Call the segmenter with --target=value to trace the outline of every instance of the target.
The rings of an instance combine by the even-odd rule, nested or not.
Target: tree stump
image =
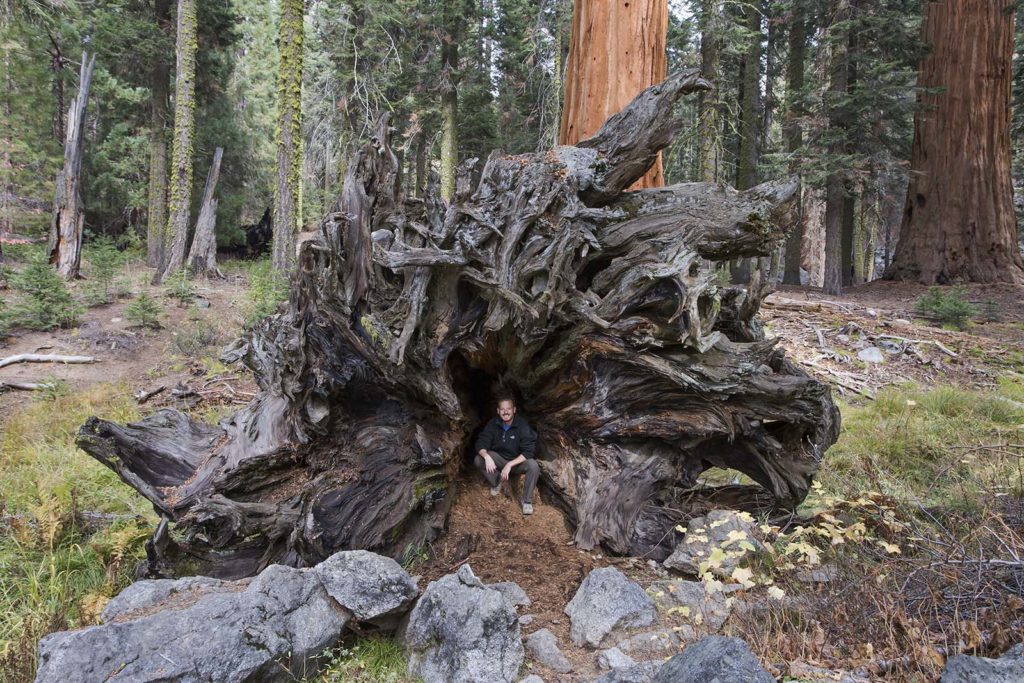
[[[303,245],[286,310],[263,321],[224,354],[251,367],[262,390],[252,403],[217,426],[201,423],[166,409],[127,427],[92,418],[81,428],[77,443],[151,501],[163,519],[148,546],[149,575],[200,573],[224,577],[251,575],[270,563],[308,566],[343,548],[366,548],[401,558],[443,532],[455,480],[468,470],[472,437],[493,410],[490,399],[498,388],[516,392],[522,413],[538,431],[543,496],[563,509],[579,547],[664,558],[672,547],[674,525],[712,505],[736,505],[755,510],[794,506],[803,499],[825,450],[836,438],[840,419],[828,388],[794,365],[763,333],[756,317],[761,292],[756,277],[749,290],[721,288],[714,275],[712,262],[770,254],[789,226],[796,181],[770,182],[744,192],[706,182],[624,193],[653,163],[679,126],[671,108],[680,96],[708,87],[695,71],[684,71],[643,92],[589,140],[537,154],[490,157],[477,176],[474,159],[462,164],[453,201],[448,206],[430,191],[421,200],[401,195],[387,117],[380,119],[375,138],[350,161],[339,208],[322,222],[318,238]],[[698,475],[712,467],[736,469],[756,484],[703,487]]]

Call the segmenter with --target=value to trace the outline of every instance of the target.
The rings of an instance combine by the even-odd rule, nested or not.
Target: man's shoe
[[[490,494],[493,498],[494,497],[498,496],[500,491],[500,486],[495,486],[490,488]]]
[[[524,516],[532,515],[533,511],[533,507],[531,503],[522,503],[522,511]]]

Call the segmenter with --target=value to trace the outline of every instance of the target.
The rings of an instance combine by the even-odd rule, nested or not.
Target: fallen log
[[[78,356],[47,354],[19,354],[0,359],[0,368],[21,363],[52,363],[75,364],[86,364],[100,362],[95,357],[87,356]]]
[[[455,480],[469,470],[471,439],[492,411],[498,389],[516,392],[522,413],[540,433],[539,454],[545,498],[563,509],[580,548],[605,547],[609,552],[664,557],[672,549],[674,525],[719,499],[697,480],[710,467],[733,468],[749,475],[757,486],[730,486],[724,500],[751,509],[792,508],[803,499],[825,450],[836,438],[840,418],[828,388],[791,362],[763,333],[755,315],[761,292],[719,288],[708,262],[771,254],[791,221],[795,182],[771,182],[743,192],[715,184],[698,183],[624,193],[670,140],[680,122],[670,112],[680,96],[708,87],[695,71],[685,71],[642,93],[590,140],[538,154],[489,157],[473,183],[475,159],[461,165],[455,196],[448,206],[429,190],[422,199],[403,196],[387,117],[380,119],[374,139],[350,160],[339,207],[302,248],[287,310],[261,322],[223,356],[251,368],[261,392],[247,407],[214,427],[167,409],[126,427],[92,417],[80,430],[78,444],[151,501],[163,520],[148,546],[148,574],[200,573],[224,577],[249,576],[270,563],[309,566],[343,548],[366,548],[401,558],[443,531]]]

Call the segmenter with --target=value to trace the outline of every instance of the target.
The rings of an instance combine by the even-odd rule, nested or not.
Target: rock
[[[949,658],[940,679],[940,683],[1019,683],[1024,680],[1024,644],[1019,644],[1014,646],[997,659],[960,655]]]
[[[478,681],[515,681],[524,655],[516,611],[501,592],[484,586],[467,564],[461,566],[456,574],[451,574],[429,584],[410,614],[404,633],[404,640],[409,652],[409,674],[423,678],[424,683],[474,683]]]
[[[360,621],[379,621],[406,613],[418,594],[418,587],[407,572],[394,560],[364,550],[338,552],[318,565],[314,569],[330,596]]]
[[[725,585],[722,590],[709,591],[707,583],[700,581],[671,580],[655,582],[648,589],[648,594],[651,595],[658,610],[668,614],[680,614],[692,624],[701,625],[712,631],[718,631],[730,615],[734,598],[730,599],[727,594],[741,588],[736,585]]]
[[[100,616],[101,622],[106,623],[151,608],[176,597],[183,603],[196,600],[203,595],[213,592],[229,590],[236,593],[238,589],[233,587],[234,582],[227,582],[208,577],[187,577],[178,580],[164,579],[139,581],[130,585],[107,603]]]
[[[696,639],[696,634],[692,627],[684,625],[672,629],[668,628],[634,634],[619,641],[615,646],[622,652],[632,657],[658,657],[663,658],[671,656],[679,652],[680,644],[684,642],[690,642]]]
[[[838,576],[838,572],[835,565],[826,564],[819,567],[802,569],[795,572],[794,576],[798,581],[808,584],[824,584],[832,582],[836,580]]]
[[[572,671],[572,665],[559,649],[557,643],[557,638],[548,629],[541,629],[526,637],[526,650],[532,655],[535,660],[544,666],[560,673],[567,673]]]
[[[716,551],[720,551],[721,557],[707,569],[720,578],[730,578],[733,572],[750,553],[763,551],[764,547],[757,536],[753,518],[747,513],[740,513],[729,510],[714,510],[705,517],[692,518],[688,523],[686,533],[673,552],[664,562],[665,567],[694,575],[700,575],[699,567],[701,563],[709,560]]]
[[[531,603],[530,599],[520,586],[513,582],[501,582],[490,584],[486,587],[500,591],[512,605],[517,607],[520,606],[529,607]]]
[[[871,363],[883,363],[885,360],[884,355],[878,347],[874,346],[870,346],[858,351],[857,356],[860,360]]]
[[[533,614],[526,614],[519,617],[519,622],[521,626],[525,626],[530,624],[534,621],[535,617]]]
[[[658,661],[651,661],[638,663],[630,666],[614,669],[597,678],[593,683],[649,683],[662,666],[662,662]]]
[[[599,653],[597,660],[599,669],[616,669],[629,667],[636,664],[635,660],[622,652],[619,648],[613,647]]]
[[[521,683],[545,683],[543,679],[539,676],[535,675],[530,675],[518,681]]]
[[[654,604],[639,585],[629,579],[613,566],[592,570],[585,578],[577,592],[564,611],[570,619],[570,638],[575,645],[597,648],[606,635],[615,629],[647,626],[653,622],[655,614]]]
[[[847,672],[814,666],[800,661],[788,663],[788,678],[797,680],[803,683],[870,683],[868,678]]]
[[[718,683],[775,683],[775,678],[762,667],[745,642],[737,638],[718,636],[708,636],[690,645],[681,653],[673,657],[660,668],[655,676],[651,679],[651,683],[707,683],[711,681]]]
[[[108,680],[116,674],[118,680],[202,682],[210,681],[291,680],[315,672],[314,658],[337,641],[351,615],[330,598],[315,572],[274,565],[249,582],[230,582],[237,590],[225,590],[228,581],[183,607],[160,609],[150,602],[141,617],[45,636],[40,643],[37,681],[59,681],[72,683]],[[145,600],[128,597],[122,605],[141,605]],[[136,593],[165,590],[164,586],[137,589]],[[120,611],[116,606],[110,613],[130,617],[130,611]],[[185,591],[169,590],[168,595]]]

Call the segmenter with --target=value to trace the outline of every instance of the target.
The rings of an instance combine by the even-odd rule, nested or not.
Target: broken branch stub
[[[453,202],[447,206],[430,191],[421,200],[402,195],[386,116],[380,120],[375,137],[352,160],[339,208],[324,220],[318,238],[303,245],[287,311],[264,320],[224,356],[251,368],[262,391],[245,409],[213,428],[166,409],[127,427],[92,418],[80,431],[79,444],[148,498],[165,519],[149,545],[150,573],[192,572],[227,577],[250,575],[271,562],[308,566],[343,548],[364,548],[399,556],[443,531],[455,481],[471,456],[471,437],[494,408],[485,403],[499,385],[520,395],[520,410],[540,433],[539,456],[547,499],[564,510],[580,547],[664,557],[671,548],[673,525],[711,505],[791,508],[803,498],[825,450],[836,439],[839,417],[827,387],[787,360],[755,321],[758,296],[719,288],[708,261],[769,254],[783,237],[795,184],[786,180],[743,191],[700,183],[622,194],[672,136],[671,106],[680,95],[702,85],[695,73],[688,71],[646,91],[582,147],[562,147],[540,154],[489,157],[472,184],[474,159],[464,164]],[[757,485],[708,489],[697,477],[712,466],[745,472]]]

